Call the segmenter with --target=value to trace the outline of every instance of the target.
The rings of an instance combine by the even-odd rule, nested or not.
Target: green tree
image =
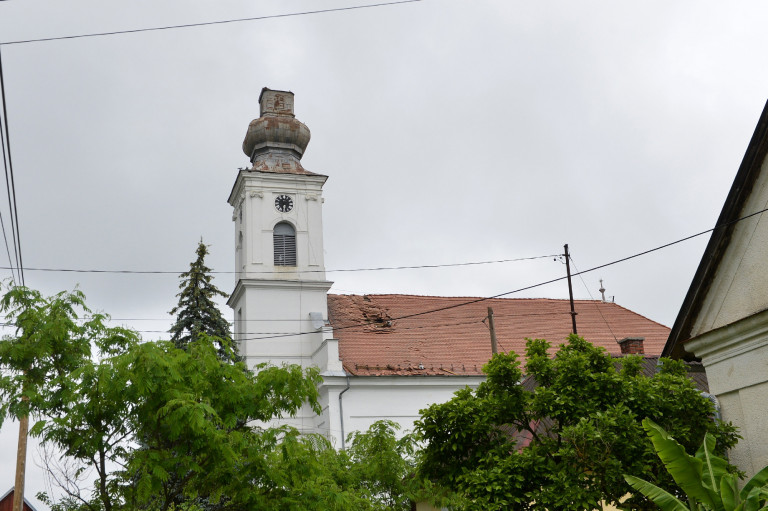
[[[0,421],[30,414],[36,421],[30,432],[70,462],[71,471],[57,474],[64,496],[58,502],[50,501],[56,510],[191,509],[200,502],[240,504],[249,501],[254,479],[269,479],[267,458],[285,431],[248,426],[255,421],[268,421],[276,417],[291,415],[307,402],[317,409],[317,371],[296,366],[260,367],[257,374],[247,369],[243,362],[225,362],[219,357],[220,339],[202,334],[183,349],[176,348],[172,341],[142,342],[132,330],[106,327],[107,316],[90,312],[80,291],[47,297],[27,288],[11,288],[0,300],[7,322],[16,327],[15,335],[0,341],[0,362],[5,370],[0,376]]]
[[[465,509],[578,510],[599,508],[602,501],[616,504],[632,490],[622,478],[625,473],[636,474],[672,492],[678,491],[644,435],[641,421],[647,417],[661,424],[687,447],[696,448],[708,431],[717,440],[720,450],[733,446],[737,438],[733,426],[713,421],[712,403],[702,396],[688,377],[684,363],[661,359],[658,373],[649,378],[642,375],[640,357],[623,357],[619,364],[601,349],[576,336],[571,336],[553,358],[548,355],[549,343],[543,340],[529,340],[526,352],[526,382],[515,353],[497,354],[484,368],[488,378],[476,390],[462,389],[447,403],[434,405],[423,411],[417,429],[425,443],[420,462],[420,473],[438,484],[455,489],[466,498]],[[646,509],[649,505],[636,496],[622,506],[629,509]]]
[[[85,307],[83,294],[77,290],[70,293],[63,292],[51,297],[44,297],[37,291],[24,287],[9,288],[0,301],[0,308],[6,317],[6,322],[15,329],[14,335],[4,338],[0,345],[0,364],[6,369],[0,378],[0,424],[9,417],[18,418],[32,413],[36,415],[65,406],[71,391],[68,375],[91,355],[91,334],[103,327],[101,316],[97,316],[81,325],[77,320],[91,312]]]
[[[127,411],[121,395],[126,379],[120,379],[109,363],[111,355],[127,348],[137,341],[138,336],[130,330],[105,326],[106,316],[92,313],[85,304],[82,291],[62,292],[48,298],[26,287],[15,287],[8,290],[0,301],[7,322],[15,327],[15,334],[0,341],[0,365],[7,369],[0,379],[0,425],[7,418],[29,414],[37,420],[29,434],[42,437],[44,442],[58,446],[66,457],[84,465],[76,466],[73,473],[61,474],[66,480],[63,486],[71,503],[90,505],[89,509],[111,510],[115,491],[110,472],[112,465],[121,463],[124,446],[131,427],[126,423]],[[96,476],[95,487],[84,497],[73,484],[82,474],[85,466],[92,468]],[[100,363],[94,362],[94,355],[105,361]],[[94,435],[93,431],[101,431],[102,435]]]
[[[126,397],[136,403],[134,417],[137,439],[142,447],[131,452],[125,478],[133,483],[129,488],[133,492],[125,499],[135,509],[165,510],[184,505],[196,504],[203,508],[240,509],[249,507],[262,496],[254,481],[272,480],[266,457],[289,430],[254,427],[252,423],[295,414],[306,401],[317,410],[317,386],[320,378],[315,370],[303,370],[297,365],[281,367],[263,366],[255,373],[246,369],[243,362],[227,363],[219,358],[214,338],[202,335],[184,350],[176,348],[171,342],[147,343],[139,347],[132,359],[133,385]]]
[[[359,486],[368,492],[377,509],[384,509],[409,511],[410,503],[419,489],[413,477],[415,470],[414,453],[417,447],[413,438],[410,434],[397,439],[398,424],[387,420],[375,422],[366,432],[354,432],[349,435],[349,445],[348,453],[351,463],[350,474]]]
[[[216,338],[219,346],[219,356],[224,360],[234,361],[236,357],[236,349],[231,339],[229,324],[223,317],[214,300],[216,296],[227,297],[228,295],[217,288],[212,282],[211,269],[205,265],[205,257],[208,253],[208,248],[201,239],[196,250],[197,258],[190,265],[190,269],[180,275],[181,282],[178,287],[182,290],[176,295],[180,301],[169,313],[176,315],[176,320],[170,329],[171,339],[178,348],[185,349],[191,341],[196,340],[202,333]]]
[[[253,480],[271,480],[268,457],[286,431],[251,427],[248,423],[293,414],[307,401],[317,408],[317,371],[304,371],[299,366],[263,367],[257,374],[247,370],[242,362],[232,364],[221,361],[213,338],[202,335],[183,350],[175,347],[172,342],[120,342],[101,352],[98,361],[86,361],[71,374],[72,398],[65,409],[40,423],[39,431],[44,442],[51,444],[76,463],[73,474],[59,474],[57,478],[68,477],[64,499],[57,503],[60,511],[83,511],[199,509],[240,509],[257,499],[261,493],[253,488]],[[77,475],[91,472],[96,476],[93,488],[80,488]]]
[[[397,440],[394,423],[377,423],[369,432],[351,434],[347,451],[336,451],[324,437],[300,434],[290,427],[270,428],[264,424],[275,418],[294,415],[307,403],[319,414],[317,387],[321,380],[316,370],[292,365],[283,367],[259,366],[256,372],[247,369],[244,363],[221,360],[218,339],[202,333],[180,350],[172,341],[144,342],[132,330],[106,327],[107,317],[89,312],[79,291],[46,297],[25,288],[13,288],[1,300],[9,322],[17,326],[16,336],[0,341],[0,362],[8,369],[0,380],[0,420],[29,412],[38,419],[30,433],[39,436],[47,448],[54,448],[73,470],[56,474],[61,486],[56,495],[44,497],[54,511],[182,510],[187,511],[256,509],[338,511],[408,509],[408,496],[425,489],[412,481],[414,441],[408,436]]]
[[[350,472],[351,461],[346,451],[336,451],[325,437],[318,435],[300,435],[294,430],[285,436],[268,455],[266,462],[269,469],[269,477],[260,479],[256,483],[260,490],[258,495],[254,495],[253,509],[268,509],[280,511],[299,510],[319,511],[332,510],[350,510],[371,511],[375,509],[357,480]]]
[[[346,450],[336,450],[324,436],[289,434],[272,452],[269,458],[271,481],[260,508],[284,510],[315,510],[348,509],[378,511],[410,511],[413,501],[430,501],[439,505],[452,504],[448,494],[415,477],[415,454],[417,443],[414,437],[408,434],[398,437],[398,424],[388,420],[376,421],[367,431],[350,433]]]

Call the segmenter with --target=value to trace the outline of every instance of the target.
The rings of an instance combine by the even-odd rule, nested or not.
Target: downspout
[[[345,378],[347,383],[345,389],[339,393],[339,408],[340,418],[341,440],[341,449],[345,451],[345,442],[344,419],[342,399],[343,394],[350,389],[350,381],[348,373]]]
[[[707,392],[701,391],[700,394],[711,402],[712,402],[714,410],[714,419],[718,422],[722,422],[721,407],[719,401],[716,396]]]

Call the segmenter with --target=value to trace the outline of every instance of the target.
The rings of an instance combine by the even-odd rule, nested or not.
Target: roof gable
[[[0,511],[11,510],[12,508],[15,487],[12,486],[7,492],[0,497]],[[25,497],[23,500],[23,506],[24,511],[37,511],[34,507]]]
[[[490,334],[485,322],[488,307],[493,307],[496,332],[500,351],[514,351],[524,359],[526,338],[544,338],[555,346],[564,342],[572,330],[569,300],[448,297],[388,294],[384,295],[328,295],[329,319],[339,342],[340,357],[347,373],[360,376],[407,375],[414,376],[482,376],[482,367],[491,357]],[[627,337],[645,337],[645,354],[658,356],[669,333],[669,328],[613,303],[588,300],[575,300],[578,333],[594,344],[606,348],[609,354],[620,355],[618,340]]]
[[[683,343],[693,337],[736,321],[746,316],[768,308],[768,293],[763,292],[768,286],[768,272],[765,266],[765,250],[768,245],[768,219],[755,212],[765,209],[768,201],[768,103],[766,103],[720,215],[664,349],[663,356],[684,357]],[[753,214],[746,220],[738,220]]]

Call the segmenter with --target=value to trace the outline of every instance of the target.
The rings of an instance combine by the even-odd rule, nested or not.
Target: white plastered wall
[[[298,364],[305,368],[318,365],[316,352],[332,334],[327,325],[327,293],[332,283],[325,280],[323,255],[322,220],[322,187],[326,176],[283,174],[241,171],[230,196],[235,227],[236,286],[228,302],[235,312],[235,318],[240,320],[235,326],[235,336],[240,352],[250,367],[263,363],[279,366],[283,364]],[[281,221],[292,225],[296,232],[297,265],[290,267],[273,265],[273,227]],[[316,415],[307,405],[294,417],[274,421],[272,425],[289,424],[306,433],[315,431]],[[293,208],[287,212],[280,212],[274,207],[277,195],[289,195],[293,201]]]
[[[687,342],[685,348],[702,359],[707,374],[710,390],[719,400],[724,421],[734,422],[743,438],[729,454],[730,461],[746,472],[749,477],[768,464],[768,310],[711,331]]]
[[[456,391],[465,387],[476,388],[484,378],[480,376],[463,377],[447,376],[350,376],[348,380],[343,377],[327,377],[321,391],[324,396],[324,414],[318,419],[318,425],[327,430],[330,438],[336,447],[342,447],[342,426],[345,438],[351,431],[365,431],[376,421],[386,419],[396,422],[400,427],[400,434],[413,430],[414,424],[420,417],[419,411],[432,404],[445,402],[451,399]],[[340,405],[338,395],[343,392]],[[340,406],[343,413],[343,425],[340,410]]]

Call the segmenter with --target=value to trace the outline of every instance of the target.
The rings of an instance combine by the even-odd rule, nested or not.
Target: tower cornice
[[[227,302],[230,307],[234,307],[234,305],[242,296],[246,289],[279,289],[301,291],[321,291],[326,294],[333,284],[331,281],[289,280],[268,280],[268,279],[240,278],[237,282]]]
[[[327,180],[328,176],[320,174],[290,174],[263,172],[255,171],[248,169],[241,169],[238,174],[229,196],[227,200],[230,205],[235,206],[238,197],[244,192],[245,184],[248,180],[258,180],[264,183],[269,183],[271,187],[277,189],[281,187],[295,187],[297,182],[312,183],[321,188]]]

